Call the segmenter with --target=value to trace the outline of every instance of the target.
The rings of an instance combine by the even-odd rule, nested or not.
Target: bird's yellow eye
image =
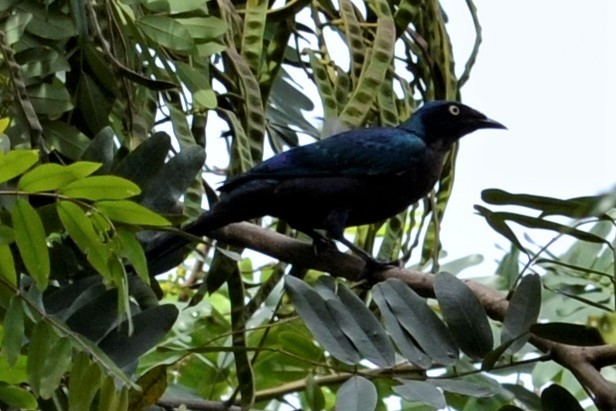
[[[456,105],[450,105],[449,107],[449,111],[452,115],[456,116],[459,115],[460,111],[460,108]]]

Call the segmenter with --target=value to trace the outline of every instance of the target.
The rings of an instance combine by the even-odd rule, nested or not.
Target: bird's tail
[[[217,229],[232,223],[260,217],[267,214],[267,205],[270,200],[272,188],[276,185],[266,180],[261,180],[244,184],[239,188],[223,195],[218,203],[213,206],[211,210],[202,214],[182,230],[200,238]],[[188,237],[166,232],[161,233],[147,241],[144,247],[149,270],[151,276],[166,272],[182,262],[190,250],[189,246],[192,242]]]
[[[150,276],[154,276],[165,272],[179,265],[186,257],[190,250],[189,245],[194,244],[189,237],[169,232],[160,232],[155,236],[148,240],[144,245],[147,262]],[[231,223],[239,221],[235,216],[230,215],[223,210],[214,209],[203,213],[195,220],[182,229],[183,231],[194,236],[201,237],[207,235],[208,233]]]

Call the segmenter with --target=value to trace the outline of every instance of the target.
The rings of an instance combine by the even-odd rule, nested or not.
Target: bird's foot
[[[400,268],[402,262],[400,259],[392,260],[386,260],[376,259],[371,257],[369,258],[364,258],[365,264],[362,275],[363,278],[369,286],[373,285],[379,281],[377,277],[377,273],[393,268]]]
[[[373,271],[379,271],[391,268],[400,268],[402,263],[400,259],[392,260],[383,260],[370,257],[365,259],[366,264],[366,268]]]

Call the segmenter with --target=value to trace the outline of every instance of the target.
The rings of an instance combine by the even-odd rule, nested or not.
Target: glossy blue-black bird
[[[439,179],[446,153],[459,138],[478,129],[506,127],[464,104],[451,101],[434,101],[425,104],[408,119],[397,127],[375,127],[349,130],[311,144],[290,149],[267,160],[245,173],[231,179],[219,188],[221,195],[217,203],[183,230],[199,237],[228,224],[269,215],[282,219],[295,228],[319,240],[316,230],[325,230],[327,237],[341,242],[368,258],[367,254],[356,249],[343,235],[345,227],[375,223],[397,214],[426,195]],[[190,241],[177,235],[167,234],[153,243],[147,252],[149,259],[162,259]],[[171,268],[181,262],[181,255],[158,267],[155,271]]]

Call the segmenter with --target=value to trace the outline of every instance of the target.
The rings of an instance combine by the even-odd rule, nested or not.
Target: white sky
[[[607,118],[616,108],[616,104],[608,99],[616,95],[616,31],[613,27],[616,20],[616,4],[611,0],[595,0],[584,3],[560,0],[476,0],[484,38],[477,62],[469,81],[462,90],[463,101],[509,127],[509,131],[485,130],[463,138],[460,151],[453,196],[443,224],[443,238],[450,257],[460,257],[477,252],[484,254],[486,260],[481,269],[472,269],[473,274],[488,274],[495,266],[492,260],[503,255],[495,247],[495,242],[508,249],[508,243],[488,227],[481,217],[474,215],[473,204],[481,203],[480,192],[487,188],[500,188],[511,192],[528,193],[564,198],[595,194],[616,187],[616,126]],[[448,29],[451,34],[458,71],[462,69],[474,40],[472,25],[464,0],[442,0],[450,21]]]

